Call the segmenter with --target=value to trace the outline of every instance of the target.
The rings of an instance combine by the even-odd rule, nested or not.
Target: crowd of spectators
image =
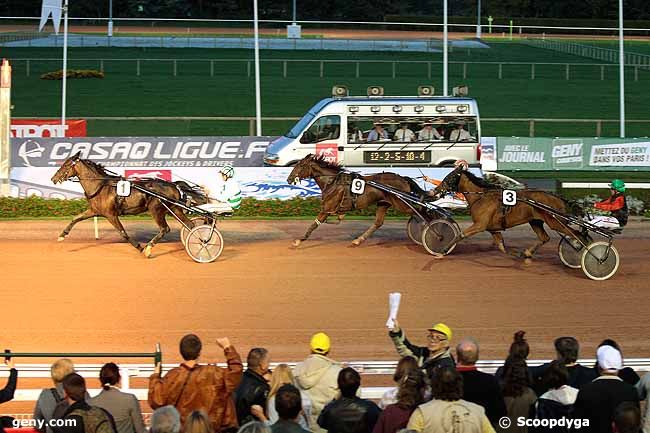
[[[227,338],[217,339],[216,344],[224,353],[227,367],[200,363],[203,345],[198,335],[188,334],[181,339],[179,346],[182,363],[164,374],[159,363],[149,380],[148,404],[154,409],[148,430],[152,433],[407,433],[491,433],[495,432],[538,433],[582,432],[591,433],[650,433],[650,406],[642,418],[640,403],[650,395],[650,375],[640,376],[629,367],[624,367],[621,347],[611,339],[602,341],[596,352],[596,366],[579,365],[579,342],[571,336],[555,339],[556,360],[537,366],[527,365],[530,349],[523,330],[515,333],[507,358],[493,376],[477,369],[480,351],[479,341],[467,336],[452,345],[452,329],[441,322],[427,329],[426,345],[420,347],[408,339],[396,321],[389,335],[400,357],[393,378],[396,386],[385,392],[378,404],[361,396],[361,375],[356,370],[330,358],[331,340],[325,333],[317,333],[311,339],[309,356],[294,368],[282,363],[271,372],[271,354],[263,347],[249,350],[245,372],[239,354]],[[35,405],[33,418],[42,421],[40,433],[146,433],[140,403],[134,395],[122,392],[119,366],[113,363],[104,364],[99,374],[100,394],[90,398],[85,379],[76,372],[70,359],[60,359],[51,366],[52,387],[42,390]],[[11,358],[4,361],[10,371],[8,383],[0,392],[0,403],[12,400],[19,376]],[[50,428],[47,424],[52,419],[74,420],[75,424]],[[0,427],[11,427],[11,420],[3,418]]]

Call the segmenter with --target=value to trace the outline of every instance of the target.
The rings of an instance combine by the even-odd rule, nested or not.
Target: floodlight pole
[[[482,29],[481,28],[481,0],[478,0],[477,17],[477,23],[476,38],[479,39],[481,38]]]
[[[62,103],[61,124],[64,131],[65,131],[66,119],[66,104],[67,82],[67,62],[68,40],[68,0],[65,0],[63,11],[64,13],[64,33],[63,56],[62,85]]]
[[[443,0],[443,96],[448,96],[448,0]]]
[[[623,0],[619,0],[619,81],[620,103],[620,137],[625,139],[625,93],[624,70],[625,66],[624,45],[624,31],[623,8]]]
[[[108,36],[111,37],[113,36],[113,0],[109,0],[109,13],[108,32]]]
[[[296,24],[297,13],[296,12],[297,7],[296,4],[296,0],[293,0],[293,11],[292,20],[293,24]]]
[[[256,136],[262,136],[261,108],[260,76],[259,42],[259,34],[258,11],[258,0],[253,0],[254,18],[254,41],[255,73],[255,89],[256,121]]]

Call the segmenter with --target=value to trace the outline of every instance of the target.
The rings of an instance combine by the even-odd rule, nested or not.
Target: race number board
[[[509,206],[513,206],[517,204],[517,192],[514,190],[503,190],[502,197],[502,201],[504,205]]]
[[[131,191],[131,181],[122,180],[117,182],[117,195],[121,197],[127,197],[130,195]]]
[[[362,194],[365,190],[365,181],[362,179],[354,179],[351,184],[351,192],[355,194]]]

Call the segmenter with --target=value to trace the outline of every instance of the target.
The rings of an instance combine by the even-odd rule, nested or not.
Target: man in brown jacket
[[[201,410],[207,414],[216,433],[231,430],[236,430],[238,426],[236,412],[231,393],[239,386],[243,369],[241,359],[235,348],[231,346],[228,338],[217,339],[217,343],[224,351],[228,366],[227,368],[221,368],[214,365],[198,365],[198,359],[201,353],[202,343],[198,336],[190,334],[182,338],[180,344],[180,351],[184,361],[180,366],[172,369],[165,376],[161,378],[161,364],[157,365],[154,374],[150,376],[149,385],[148,402],[153,409],[172,404],[180,413],[182,423],[192,411]]]

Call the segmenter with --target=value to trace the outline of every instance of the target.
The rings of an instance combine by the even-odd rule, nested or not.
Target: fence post
[[[141,71],[140,66],[140,59],[137,59],[136,62],[136,72],[137,76],[140,76],[141,73],[139,72]]]
[[[249,61],[247,61],[247,77],[250,78],[251,76],[251,62]]]
[[[214,60],[210,60],[210,76],[213,77],[214,75]]]
[[[602,133],[602,120],[597,120],[596,123],[596,137],[600,137]]]
[[[176,77],[177,75],[177,61],[175,58],[173,61],[173,76]]]
[[[466,79],[467,77],[467,63],[463,63],[463,79]]]
[[[355,77],[358,78],[360,77],[360,63],[358,60],[356,63],[356,70]]]
[[[323,78],[324,74],[324,62],[322,61],[320,61],[320,78]]]
[[[534,119],[530,119],[529,122],[529,137],[534,137],[535,135],[535,123]]]
[[[566,64],[565,73],[565,78],[566,80],[570,80],[570,65],[568,64]]]
[[[638,66],[635,66],[634,69],[634,81],[638,81],[639,77],[638,70],[639,69]]]
[[[603,65],[600,66],[601,74],[601,81],[604,81],[605,77],[605,66]]]
[[[432,73],[432,66],[431,62],[427,62],[428,70],[428,79],[431,79]]]
[[[287,78],[287,62],[285,59],[283,62],[283,78]]]
[[[26,61],[26,76],[29,77],[30,75],[30,61],[28,58]]]
[[[498,79],[502,79],[502,66],[504,66],[500,63],[499,62],[498,73]]]
[[[532,63],[531,66],[531,80],[535,80],[535,63]]]
[[[100,62],[99,67],[101,72],[104,72],[104,59],[100,59]]]
[[[249,136],[255,136],[256,131],[255,126],[255,119],[249,119]]]
[[[396,77],[396,62],[392,62],[392,78],[395,79]]]

